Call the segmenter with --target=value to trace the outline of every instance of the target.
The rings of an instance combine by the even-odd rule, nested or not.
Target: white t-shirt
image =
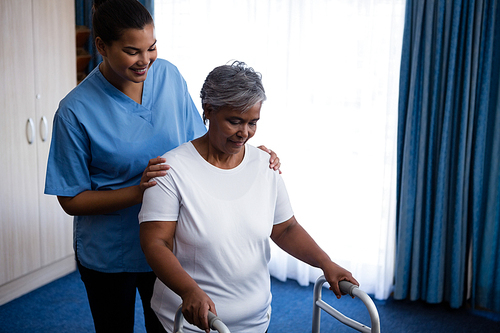
[[[157,178],[157,185],[145,191],[139,221],[177,221],[176,232],[174,239],[174,253],[186,271],[210,297],[215,304],[218,315],[232,332],[265,332],[269,324],[271,299],[270,278],[267,265],[270,258],[269,238],[273,225],[287,221],[293,214],[284,182],[278,172],[269,168],[269,154],[247,144],[243,161],[237,167],[228,170],[215,167],[202,158],[192,144],[188,142],[164,155],[171,168],[165,177]],[[157,279],[152,301],[152,307],[167,330],[173,331],[174,315],[182,299]],[[186,322],[184,327],[187,332],[202,332]]]

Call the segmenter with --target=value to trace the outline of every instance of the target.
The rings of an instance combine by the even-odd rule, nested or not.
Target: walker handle
[[[209,311],[208,316],[209,328],[216,330],[221,333],[230,333],[230,332],[226,325],[213,313]],[[175,315],[174,328],[174,333],[184,333],[183,326],[184,321],[184,317],[182,313],[182,303],[177,310]]]
[[[314,299],[313,316],[312,333],[320,333],[320,316],[321,310],[323,310],[344,324],[361,332],[366,333],[380,333],[380,320],[376,306],[369,296],[357,286],[347,281],[339,281],[339,287],[342,293],[349,294],[350,296],[359,298],[364,304],[369,312],[371,323],[371,328],[364,325],[344,315],[322,300],[322,287],[325,282],[326,284],[326,278],[322,275],[317,280],[314,286]]]
[[[348,281],[347,281],[344,280],[339,282],[339,286],[340,290],[342,293],[350,295],[350,296],[355,297],[355,296],[353,293],[353,292],[355,288],[360,288],[356,285],[355,285]]]

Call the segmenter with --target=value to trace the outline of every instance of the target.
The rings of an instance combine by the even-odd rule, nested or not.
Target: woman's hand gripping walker
[[[209,311],[208,314],[208,320],[210,328],[216,330],[221,333],[230,333],[229,329],[227,327],[216,315]],[[178,309],[175,315],[174,328],[174,333],[184,333],[183,326],[184,321],[184,317],[182,313],[182,304]]]

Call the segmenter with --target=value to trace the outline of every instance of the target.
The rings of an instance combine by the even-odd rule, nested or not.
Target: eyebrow
[[[233,116],[229,117],[229,119],[233,119],[243,121],[244,119],[244,118],[236,116]],[[252,119],[249,121],[257,121],[261,119],[259,118],[254,118],[256,119]]]
[[[139,51],[140,49],[135,47],[129,46],[125,46],[124,49],[128,49],[136,51]],[[155,42],[150,46],[147,48],[149,49],[153,47],[154,47],[157,42],[155,39]]]

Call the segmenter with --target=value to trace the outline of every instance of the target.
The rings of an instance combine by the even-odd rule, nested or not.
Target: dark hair
[[[124,31],[131,28],[136,29],[142,29],[149,24],[154,24],[152,17],[148,10],[137,0],[94,0],[93,5],[93,15],[92,19],[93,29],[93,36],[94,40],[99,36],[107,45],[120,39]]]
[[[210,72],[207,77],[200,92],[200,96],[202,100],[202,107],[205,112],[208,105],[216,112],[222,108],[227,107],[244,112],[251,108],[257,103],[265,101],[266,99],[265,91],[262,82],[262,76],[252,68],[247,66],[244,62],[235,61],[231,64],[217,67]],[[206,123],[205,115],[204,113],[203,118]]]

